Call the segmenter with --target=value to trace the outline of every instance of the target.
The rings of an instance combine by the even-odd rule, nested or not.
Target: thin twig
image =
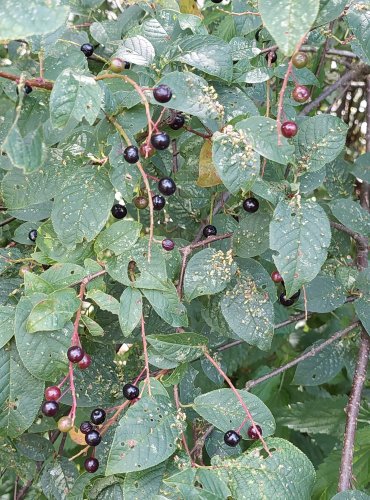
[[[5,220],[0,222],[0,227],[2,227],[14,221],[15,219],[16,221],[16,217],[8,217],[10,218],[6,219]]]
[[[62,437],[59,448],[57,454],[58,456],[62,456],[66,440],[67,436],[67,433],[62,433]]]
[[[24,83],[32,87],[41,88],[47,90],[52,90],[53,86],[53,82],[40,78],[37,78],[33,79],[25,79]],[[20,76],[7,73],[8,72],[0,72],[0,77],[3,78],[11,80],[17,83],[19,82],[20,78]]]
[[[213,136],[210,134],[206,134],[195,130],[188,126],[184,125],[183,128],[189,132],[190,132],[205,139],[209,139]]]
[[[329,49],[330,43],[330,38],[331,37],[327,36],[323,47],[318,66],[317,67],[315,74],[318,79],[325,62],[326,56]],[[329,32],[331,32],[333,28],[334,24],[334,21],[331,21],[328,27]]]
[[[261,16],[261,14],[257,12],[250,11],[240,12],[233,12],[225,10],[219,7],[218,6],[217,10],[223,13],[233,16],[243,16],[248,15]]]

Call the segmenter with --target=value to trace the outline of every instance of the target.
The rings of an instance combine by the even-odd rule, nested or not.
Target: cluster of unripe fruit
[[[224,435],[224,440],[225,444],[231,447],[236,447],[239,443],[241,439],[241,435],[234,430],[228,430]],[[248,437],[252,440],[257,440],[259,437],[258,432],[262,436],[262,431],[261,427],[257,424],[254,426],[250,426],[248,429],[247,433]]]
[[[279,296],[279,301],[283,306],[288,307],[292,306],[298,299],[300,296],[300,290],[294,294],[290,297],[287,297],[284,285],[284,282],[282,277],[278,271],[273,271],[271,275],[271,279],[276,283],[282,285],[284,290]]]

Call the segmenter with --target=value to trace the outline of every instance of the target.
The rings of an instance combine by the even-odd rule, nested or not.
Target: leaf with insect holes
[[[270,247],[275,253],[273,257],[276,266],[284,280],[287,297],[289,297],[298,291],[301,287],[314,279],[319,272],[326,258],[331,239],[331,233],[329,221],[323,209],[315,201],[294,199],[289,202],[281,200],[275,209],[273,219],[270,225]]]
[[[164,355],[167,359],[182,363],[189,362],[200,357],[204,349],[208,342],[207,338],[201,335],[194,333],[185,332],[180,334],[154,335],[148,335],[147,340],[157,352]]]

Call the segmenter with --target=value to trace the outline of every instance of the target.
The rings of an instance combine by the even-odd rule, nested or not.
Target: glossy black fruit
[[[178,130],[184,126],[185,122],[185,118],[181,113],[177,113],[172,119],[169,123],[169,127],[174,130]]]
[[[33,89],[30,85],[26,84],[25,85],[23,89],[23,90],[25,94],[29,94],[31,93]]]
[[[267,52],[265,56],[267,62],[271,61],[270,62],[271,64],[275,63],[277,60],[277,55],[275,51],[269,51],[271,52]]]
[[[48,417],[55,416],[57,413],[59,409],[59,404],[55,401],[45,401],[42,405],[41,410],[44,415]]]
[[[281,293],[280,297],[279,295],[279,300],[282,305],[286,307],[292,306],[294,303],[295,302],[294,299],[286,297],[285,293]]]
[[[207,237],[212,236],[216,236],[217,234],[217,229],[215,226],[211,225],[206,225],[203,229],[203,236],[207,238]]]
[[[94,458],[95,457],[90,457],[85,460],[84,465],[85,470],[90,473],[93,473],[97,471],[99,467],[99,463],[98,459]]]
[[[164,150],[168,148],[170,144],[170,138],[168,134],[164,132],[160,132],[153,134],[151,137],[151,143],[154,148],[158,150]]]
[[[127,214],[127,209],[125,206],[118,204],[114,204],[111,210],[112,215],[117,219],[123,219]]]
[[[166,202],[164,197],[160,195],[154,195],[152,198],[153,205],[153,209],[157,211],[158,211],[164,208]]]
[[[158,190],[163,194],[167,196],[169,196],[175,193],[176,189],[176,185],[174,181],[170,178],[166,177],[159,180],[158,185]]]
[[[217,4],[222,2],[222,0],[211,0],[212,2]]]
[[[81,361],[85,354],[83,349],[79,346],[73,346],[68,349],[67,354],[68,359],[73,363],[77,363]]]
[[[126,61],[125,62],[125,69],[130,69],[131,65],[132,64]]]
[[[233,430],[228,430],[224,435],[224,440],[225,444],[231,447],[234,447],[238,445],[241,439],[241,437],[237,432]]]
[[[123,395],[126,399],[131,400],[138,398],[139,394],[139,388],[132,384],[128,383],[123,386]]]
[[[156,101],[162,103],[166,103],[170,101],[172,97],[172,93],[171,88],[166,85],[162,84],[153,89],[153,95]]]
[[[93,425],[88,421],[83,421],[80,425],[80,429],[81,433],[86,434],[93,430]]]
[[[101,408],[97,408],[93,410],[91,414],[90,419],[93,424],[98,425],[102,424],[105,420],[106,416],[106,412],[102,409]]]
[[[127,147],[126,147],[123,153],[124,158],[128,163],[133,164],[139,161],[139,151],[137,147],[132,145]]]
[[[94,52],[94,48],[92,44],[88,43],[84,43],[86,44],[81,45],[81,50],[84,54],[86,57],[90,57]]]
[[[36,229],[34,229],[29,232],[28,237],[32,242],[35,242],[37,237],[38,233]]]
[[[259,206],[259,204],[258,200],[252,197],[251,197],[244,200],[243,205],[244,210],[249,213],[254,213],[258,210]]]
[[[255,427],[251,426],[248,429],[247,433],[250,439],[254,440],[259,439],[258,432],[257,434],[256,427],[262,437],[262,431],[261,427],[257,424]]]
[[[85,442],[90,446],[98,446],[101,441],[101,436],[99,432],[95,430],[92,430],[86,434],[85,437]]]
[[[167,251],[172,251],[174,249],[175,245],[174,241],[170,239],[164,239],[162,242],[162,248]]]

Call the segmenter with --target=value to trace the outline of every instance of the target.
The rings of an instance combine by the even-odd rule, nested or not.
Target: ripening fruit
[[[172,92],[169,86],[162,84],[153,89],[153,95],[156,101],[162,103],[166,103],[170,101],[172,97]]]
[[[283,123],[281,127],[281,132],[283,136],[287,138],[291,138],[295,136],[296,135],[298,131],[298,127],[296,123],[292,121],[287,121]]]
[[[271,275],[271,278],[273,282],[278,283],[280,283],[284,280],[278,271],[273,271]]]
[[[45,389],[45,393],[44,393],[46,401],[57,401],[61,396],[61,391],[59,387],[55,386],[50,386]]]
[[[298,52],[294,54],[292,58],[292,62],[295,67],[299,69],[303,68],[307,65],[308,61],[308,55],[302,52]]]
[[[85,353],[82,359],[78,363],[78,367],[83,370],[88,368],[91,364],[92,360],[91,356],[89,354]]]
[[[152,157],[155,153],[156,151],[154,147],[149,143],[144,143],[140,146],[139,150],[140,156],[144,158],[148,158]]]
[[[231,447],[236,447],[239,443],[241,439],[241,437],[237,432],[233,430],[228,430],[224,435],[224,440],[225,444]]]
[[[90,57],[94,52],[94,48],[92,44],[88,43],[84,43],[86,44],[81,45],[80,49],[84,54],[86,57]]]
[[[113,58],[110,62],[109,68],[112,72],[117,73],[121,73],[125,68],[125,63],[126,62],[119,58]]]
[[[175,245],[174,241],[171,239],[164,239],[162,242],[162,248],[167,251],[172,251],[174,249]]]
[[[139,388],[136,386],[130,383],[128,383],[123,386],[123,396],[127,399],[132,401],[133,400],[138,398],[139,396]]]
[[[257,434],[256,427],[262,437],[262,430],[261,428],[257,423],[256,426],[250,426],[248,429],[247,433],[250,439],[255,440],[259,439],[258,432]]]
[[[59,419],[57,424],[59,431],[64,433],[68,432],[72,429],[73,425],[72,419],[68,416],[64,416]]]
[[[293,99],[297,102],[302,103],[306,102],[309,99],[310,95],[308,88],[302,85],[296,85],[296,86],[293,91],[292,94]]]
[[[277,60],[277,55],[275,51],[269,51],[271,52],[267,52],[265,56],[267,62],[271,61],[270,62],[271,64],[275,63]]]
[[[67,352],[67,356],[70,362],[74,363],[78,363],[79,362],[83,359],[84,355],[85,354],[83,349],[79,346],[73,346],[69,348]]]
[[[203,236],[206,238],[210,236],[216,236],[217,234],[217,229],[215,226],[211,225],[206,225],[203,229]]]
[[[147,198],[143,196],[139,196],[135,198],[134,198],[133,202],[134,202],[135,207],[139,209],[144,209],[148,206],[148,202],[149,203]]]

